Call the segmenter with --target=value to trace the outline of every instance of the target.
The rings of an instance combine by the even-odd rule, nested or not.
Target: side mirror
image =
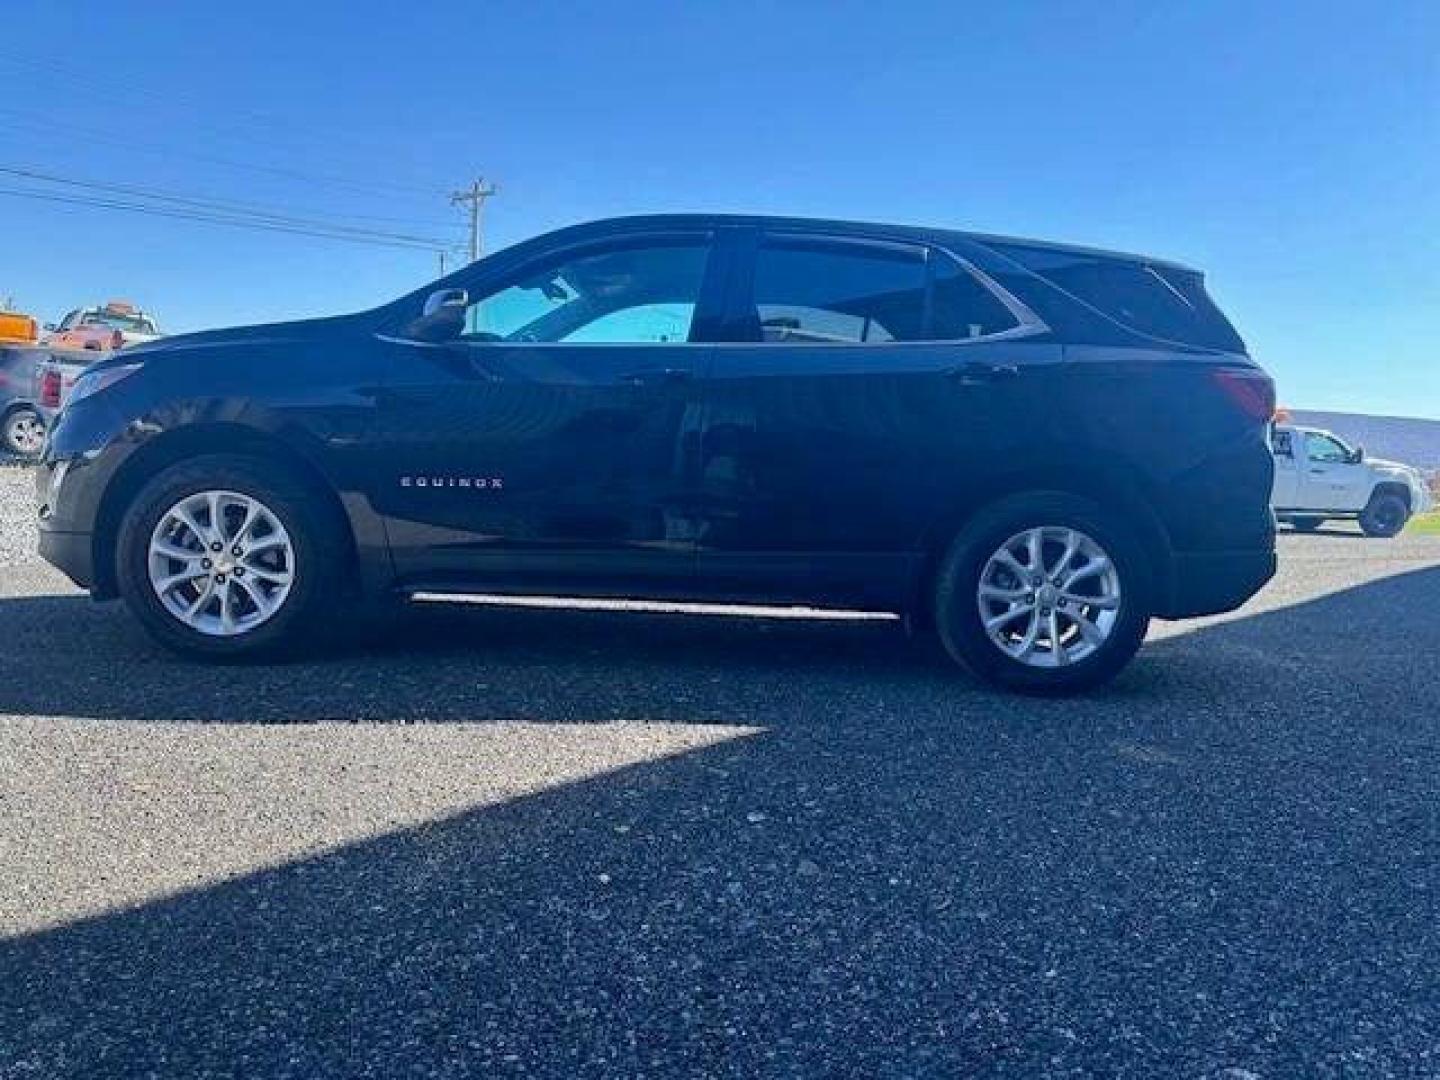
[[[1351,463],[1357,464],[1362,463],[1365,459],[1365,451],[1362,445],[1353,451],[1351,457]]]
[[[441,289],[431,293],[426,299],[420,317],[412,321],[407,328],[408,335],[422,341],[440,342],[456,338],[462,333],[469,300],[467,291],[463,289]]]
[[[43,330],[49,332],[53,332],[57,330],[57,324],[48,322],[43,325]]]

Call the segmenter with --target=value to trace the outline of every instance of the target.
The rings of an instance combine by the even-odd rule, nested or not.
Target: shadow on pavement
[[[498,613],[422,621],[401,646],[286,669],[202,669],[146,654],[118,615],[60,598],[0,601],[12,637],[0,683],[0,712],[105,717],[298,720],[345,714],[451,720],[519,717],[543,722],[627,718],[764,723],[761,735],[557,788],[143,906],[0,944],[0,1077],[83,1075],[425,1076],[1090,1075],[1415,1075],[1437,1067],[1437,746],[1440,571],[1432,568],[1156,642],[1112,692],[1069,704],[992,696],[925,662],[889,627],[771,627],[547,613]],[[52,660],[35,640],[49,620],[69,628],[74,649]]]

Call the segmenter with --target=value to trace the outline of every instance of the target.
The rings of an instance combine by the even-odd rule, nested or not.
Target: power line
[[[242,228],[405,249],[434,252],[447,249],[443,241],[418,242],[375,235],[363,235],[319,227],[313,228],[261,220],[251,217],[226,216],[220,213],[164,207],[91,196],[39,191],[33,189],[0,187],[0,195],[63,204],[136,213],[146,215]]]
[[[187,208],[268,222],[317,228],[356,235],[418,243],[436,247],[447,246],[445,242],[428,237],[350,225],[343,222],[303,216],[250,204],[188,196],[131,185],[91,181],[18,166],[0,164],[0,173],[22,179],[104,192],[181,206]]]
[[[392,198],[397,192],[433,196],[444,193],[438,190],[382,181],[357,181],[342,177],[311,173],[281,166],[268,165],[171,147],[149,140],[133,138],[117,139],[112,135],[83,126],[47,120],[43,125],[24,119],[27,114],[21,110],[0,106],[0,113],[20,117],[21,127],[45,136],[53,134],[56,130],[73,134],[88,142],[171,158],[180,157],[228,168],[235,168],[257,173],[372,194],[380,193]],[[15,126],[13,120],[6,126]],[[72,142],[63,145],[73,146]]]
[[[169,109],[178,105],[191,118],[205,122],[209,134],[235,143],[266,146],[284,153],[289,150],[270,141],[259,140],[235,129],[236,122],[293,136],[297,128],[295,120],[226,103],[225,128],[217,129],[212,126],[213,107],[173,87],[167,87],[163,92],[147,89],[116,78],[109,71],[104,82],[95,78],[93,68],[67,64],[62,57],[51,54],[36,57],[13,53],[0,57],[0,67],[26,67],[33,72],[58,76],[55,86],[66,92],[78,89],[100,95],[105,104],[114,104],[116,99],[157,103]],[[306,138],[307,153],[312,153],[317,140],[327,145],[342,141],[373,158],[389,146],[376,138],[357,138],[354,133],[332,128],[324,132],[323,139]],[[366,185],[393,191],[406,191],[433,197],[444,193],[442,189],[385,180],[370,182]],[[333,176],[315,179],[330,183],[341,179]],[[366,182],[343,180],[350,187]],[[248,168],[254,163],[233,163]],[[4,110],[13,114],[18,110],[8,108]]]

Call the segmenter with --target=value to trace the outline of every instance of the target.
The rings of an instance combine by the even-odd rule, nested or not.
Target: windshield
[[[92,326],[97,325],[128,332],[144,334],[155,334],[154,324],[144,317],[127,315],[110,312],[88,312],[81,319],[81,325]]]

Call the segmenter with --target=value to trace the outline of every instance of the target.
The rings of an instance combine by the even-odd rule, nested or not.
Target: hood
[[[203,348],[219,348],[242,345],[299,342],[342,334],[349,330],[360,332],[369,329],[369,322],[359,315],[342,316],[216,329],[169,336],[128,346],[115,355],[131,358]]]
[[[1418,470],[1412,466],[1403,463],[1381,458],[1375,458],[1367,456],[1364,463],[1378,471],[1389,473],[1419,476]]]

